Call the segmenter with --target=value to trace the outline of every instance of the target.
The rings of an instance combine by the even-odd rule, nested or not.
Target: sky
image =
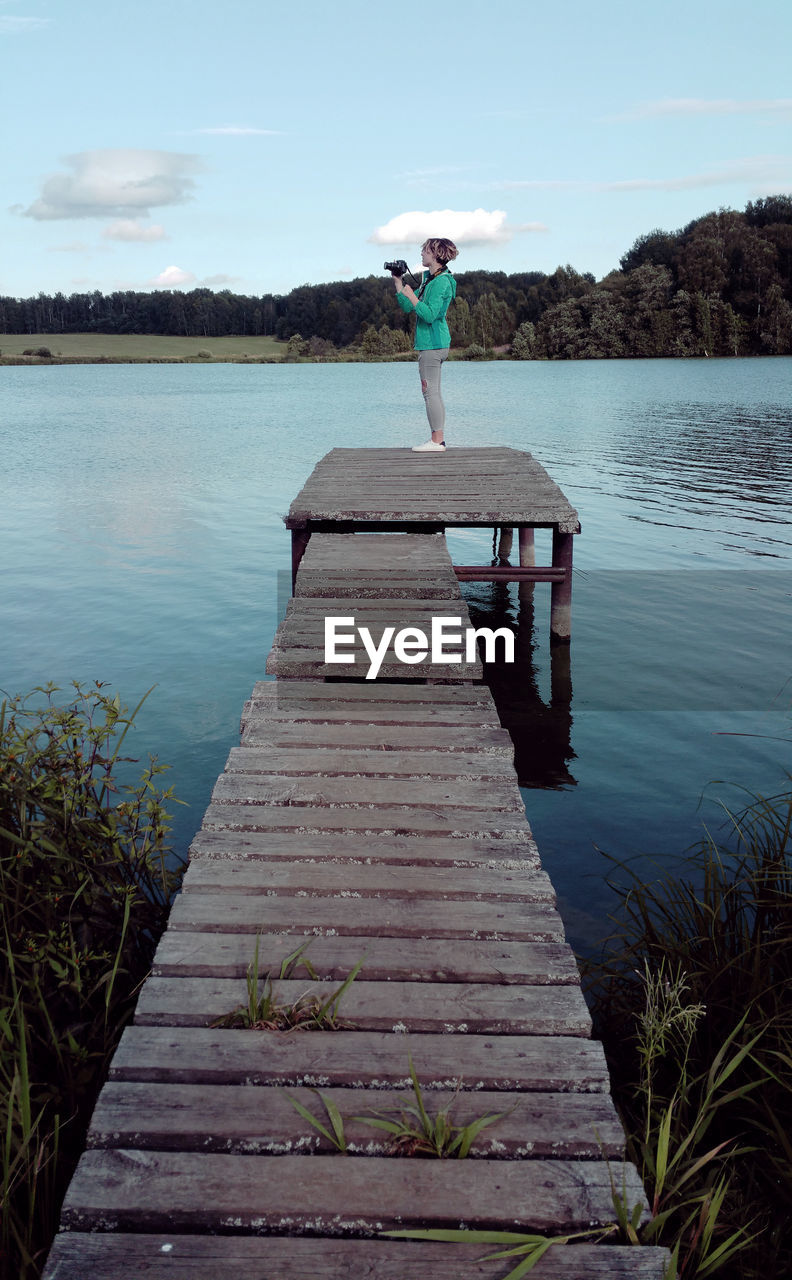
[[[418,264],[420,242],[432,235],[449,236],[460,248],[455,270],[551,271],[564,263],[602,278],[639,237],[657,227],[672,231],[716,208],[743,209],[749,200],[792,190],[792,5],[789,0],[598,0],[491,0],[374,5],[370,0],[278,0],[0,0],[0,149],[4,198],[0,202],[0,294],[23,297],[44,293],[207,287],[257,295],[382,272],[383,261],[399,256]]]

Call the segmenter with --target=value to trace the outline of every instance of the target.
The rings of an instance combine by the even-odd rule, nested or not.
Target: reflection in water
[[[502,445],[532,451],[580,512],[584,532],[576,541],[573,601],[574,753],[570,748],[570,699],[563,647],[548,662],[549,589],[537,584],[518,618],[518,588],[469,585],[464,590],[478,622],[518,628],[519,664],[489,673],[500,714],[517,736],[517,762],[533,829],[574,940],[596,935],[579,913],[604,921],[611,907],[597,846],[622,857],[651,853],[664,865],[700,835],[702,821],[735,796],[711,779],[727,779],[768,795],[783,788],[791,762],[789,744],[792,582],[792,357],[774,359],[458,362],[446,396],[454,446]],[[104,679],[132,704],[154,684],[130,741],[131,754],[155,753],[174,767],[167,780],[192,808],[175,808],[176,844],[186,851],[237,734],[240,708],[262,670],[278,621],[277,574],[289,575],[289,541],[281,519],[317,460],[333,447],[404,447],[415,440],[414,371],[401,364],[66,366],[0,369],[2,486],[0,506],[0,685],[16,692],[42,682]],[[486,563],[491,556],[492,530],[448,528],[449,548],[456,563]],[[546,530],[537,530],[537,560],[547,562]]]
[[[509,627],[515,634],[514,664],[483,662],[485,679],[493,696],[501,722],[511,735],[515,748],[515,766],[520,786],[528,788],[559,789],[576,785],[576,781],[567,765],[575,756],[571,743],[572,715],[571,644],[552,645],[550,651],[550,701],[543,699],[539,685],[539,670],[535,655],[534,594],[536,588],[549,591],[544,584],[520,583],[516,589],[516,601],[507,583],[464,584],[464,595],[474,627]]]

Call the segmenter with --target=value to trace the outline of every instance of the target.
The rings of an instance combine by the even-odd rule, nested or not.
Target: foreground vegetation
[[[621,898],[614,932],[599,956],[584,965],[598,1037],[604,1041],[615,1100],[626,1128],[627,1154],[642,1175],[653,1217],[644,1227],[617,1185],[613,1185],[614,1222],[597,1230],[561,1237],[501,1231],[407,1229],[388,1235],[501,1247],[489,1257],[520,1259],[504,1280],[522,1280],[548,1251],[584,1240],[666,1247],[671,1252],[667,1280],[716,1276],[721,1280],[786,1280],[792,1270],[792,789],[771,799],[754,797],[741,813],[729,816],[721,841],[708,835],[678,868],[647,885],[625,865],[615,864],[612,881]]]
[[[726,1280],[772,1280],[792,1274],[792,850],[792,792],[767,799],[754,797],[741,813],[729,816],[721,839],[708,835],[679,868],[646,885],[625,866],[615,867],[612,879],[621,897],[616,929],[601,957],[587,965],[596,1033],[605,1043],[616,1100],[628,1135],[628,1150],[643,1176],[655,1217],[648,1239],[673,1248],[680,1277],[716,1274]]]
[[[654,1219],[643,1229],[614,1186],[614,1222],[594,1236],[615,1241],[667,1246],[680,1280],[716,1275],[723,1280],[774,1280],[792,1273],[792,787],[771,799],[752,797],[717,838],[708,834],[680,865],[647,884],[623,864],[614,864],[610,878],[620,897],[613,933],[600,955],[584,966],[597,1033],[606,1048],[616,1102],[625,1124],[628,1154],[643,1176]],[[88,689],[75,685],[67,698],[51,686],[3,703],[0,712],[0,940],[4,955],[0,1009],[0,1119],[3,1128],[0,1280],[34,1280],[39,1275],[99,1087],[151,961],[178,878],[167,844],[169,791],[159,786],[162,767],[153,761],[132,782],[131,760],[120,753],[134,716],[98,684]],[[486,1115],[465,1128],[454,1124],[447,1112],[430,1116],[411,1065],[415,1101],[398,1116],[357,1117],[380,1128],[409,1154],[465,1155],[476,1132],[499,1117]],[[338,1003],[359,972],[359,963],[325,1001],[282,1009],[271,981],[260,982],[257,947],[248,975],[248,1002],[222,1021],[235,1025],[302,1025],[333,1029]],[[548,1248],[564,1247],[564,1240],[493,1233],[480,1243],[508,1245],[520,1259],[512,1278],[525,1275]],[[320,1094],[330,1125],[298,1105],[305,1121],[344,1151],[343,1120]],[[310,970],[302,946],[283,963],[282,978],[299,962]],[[475,1242],[475,1233],[445,1233],[445,1237]]]
[[[135,716],[98,684],[88,689],[75,685],[67,698],[51,685],[0,706],[0,947],[3,953],[0,1008],[0,1121],[2,1128],[0,1231],[0,1277],[4,1280],[31,1280],[38,1276],[58,1221],[61,1200],[84,1142],[88,1121],[108,1064],[149,967],[179,877],[167,844],[169,791],[158,786],[163,767],[152,760],[136,781],[121,781],[131,762],[120,750]]]
[[[453,346],[461,351],[511,346],[515,358],[538,359],[785,354],[792,353],[792,195],[776,195],[750,202],[743,212],[725,209],[708,213],[676,231],[653,230],[640,237],[621,259],[619,267],[600,280],[567,264],[548,275],[537,270],[518,273],[458,271],[458,297],[449,314]],[[6,335],[36,335],[36,343],[66,354],[65,339],[72,334],[102,334],[135,338],[152,334],[194,342],[194,349],[181,358],[245,358],[309,358],[313,359],[392,358],[410,347],[410,318],[397,309],[391,280],[385,274],[347,281],[298,287],[286,295],[249,296],[209,290],[60,294],[24,299],[0,297],[0,347],[6,361]],[[253,349],[262,339],[280,340],[262,355]],[[231,337],[232,355],[218,345]],[[295,345],[291,355],[283,350],[285,342]]]

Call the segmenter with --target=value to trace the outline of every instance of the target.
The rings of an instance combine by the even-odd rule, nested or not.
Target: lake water
[[[585,949],[602,935],[610,902],[600,850],[667,866],[729,805],[741,804],[740,786],[770,794],[782,789],[792,762],[790,624],[792,617],[792,358],[752,360],[451,364],[444,374],[450,445],[502,444],[533,451],[580,512],[583,533],[575,540],[573,638],[568,657],[550,663],[548,586],[524,590],[475,584],[464,590],[479,621],[509,620],[519,628],[520,662],[497,680],[498,706],[518,737],[518,765],[528,812],[573,942]],[[416,369],[407,364],[363,365],[64,366],[0,369],[0,569],[1,577],[0,687],[15,694],[47,681],[106,680],[130,707],[153,684],[132,736],[133,753],[170,762],[169,780],[188,807],[176,812],[176,844],[186,850],[237,733],[242,703],[264,671],[290,561],[290,540],[281,518],[317,460],[332,446],[407,446],[427,437]],[[451,531],[448,543],[457,562],[489,562],[493,536],[485,531]],[[549,545],[537,534],[538,561],[549,560]]]

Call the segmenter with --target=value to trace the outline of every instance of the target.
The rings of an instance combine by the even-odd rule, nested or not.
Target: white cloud
[[[538,223],[510,226],[507,222],[507,213],[502,210],[489,211],[482,209],[471,211],[447,210],[431,212],[417,211],[406,212],[396,216],[383,226],[377,228],[369,238],[370,242],[382,245],[404,245],[418,243],[432,237],[446,237],[458,244],[501,244],[509,241],[516,232],[547,230],[543,225]]]
[[[150,150],[122,149],[106,149],[78,153],[64,159],[71,172],[54,175],[45,180],[40,197],[23,214],[38,220],[98,217],[134,218],[145,214],[153,207],[183,203],[190,199],[194,183],[190,175],[203,167],[196,156]]]
[[[239,282],[243,277],[231,275],[224,273],[219,273],[214,275],[207,277],[200,281],[200,284],[205,287],[209,287],[224,286]]]
[[[281,136],[281,131],[247,126],[228,125],[224,126],[200,128],[192,131],[197,134],[219,136]]]
[[[505,190],[520,189],[614,192],[627,192],[648,190],[667,191],[681,191],[740,183],[781,185],[786,186],[792,181],[792,159],[782,156],[747,157],[721,169],[667,178],[655,178],[643,177],[611,181],[550,179],[533,179],[504,181],[495,185],[495,189]]]
[[[685,116],[700,115],[723,115],[769,113],[792,114],[792,98],[760,99],[743,100],[737,99],[714,99],[680,98],[661,100],[640,104],[624,115],[614,118],[619,119],[635,119],[679,115]]]
[[[50,25],[51,20],[46,18],[9,16],[0,16],[0,35],[7,34],[20,34],[31,31],[42,29]]]
[[[147,243],[161,241],[168,238],[164,228],[158,224],[146,224],[134,219],[122,219],[112,223],[102,231],[103,238],[127,242],[140,242]]]
[[[149,283],[156,287],[172,288],[187,284],[191,284],[196,282],[196,276],[192,273],[184,270],[175,265],[170,265],[157,276],[152,279]]]

